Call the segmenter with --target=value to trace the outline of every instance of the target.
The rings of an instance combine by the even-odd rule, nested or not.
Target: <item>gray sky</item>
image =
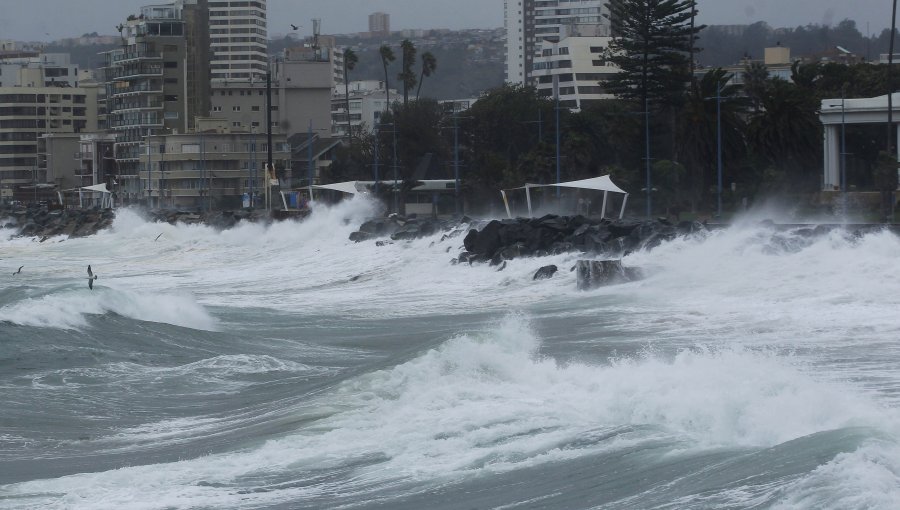
[[[503,23],[503,0],[269,0],[270,33],[274,34],[287,32],[288,22],[301,25],[300,34],[307,35],[311,30],[310,18],[323,19],[323,33],[347,33],[367,30],[367,15],[378,10],[390,13],[392,29],[415,28],[483,28],[500,27]],[[115,34],[114,27],[128,15],[137,11],[140,6],[155,2],[151,0],[0,0],[0,39],[45,40],[75,36],[94,31],[107,35]],[[873,34],[889,26],[890,3],[886,0],[698,0],[701,22],[708,24],[742,24],[763,20],[776,27],[815,23],[836,23],[848,17],[855,20],[863,34],[869,21]]]

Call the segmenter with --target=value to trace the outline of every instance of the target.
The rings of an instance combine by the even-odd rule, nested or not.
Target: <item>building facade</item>
[[[551,56],[552,47],[567,38],[584,37],[609,37],[611,33],[606,0],[505,0],[505,24],[507,31],[506,53],[507,59],[506,79],[508,83],[536,86],[535,71],[539,58]],[[569,45],[579,47],[583,45],[569,42]]]
[[[38,87],[42,86],[51,87],[57,86],[70,87],[78,87],[78,66],[71,64],[70,55],[65,53],[42,53],[31,56],[0,56],[0,87]]]
[[[333,137],[346,137],[348,116],[354,134],[363,133],[372,133],[382,114],[387,108],[387,93],[383,81],[375,80],[365,80],[363,81],[352,81],[349,85],[349,113],[347,109],[346,92],[343,86],[336,87],[331,98],[331,132]],[[390,96],[395,100],[402,97],[396,90],[390,89]]]
[[[243,0],[239,1],[209,0],[209,28],[211,57],[209,63],[212,81],[251,81],[264,80],[267,69],[268,56],[267,49],[268,34],[267,19],[267,0]]]
[[[390,35],[390,15],[383,12],[376,12],[371,14],[370,14],[368,19],[369,33],[373,35],[387,36]]]
[[[592,101],[615,98],[606,92],[601,84],[619,70],[606,60],[604,55],[612,38],[607,37],[565,37],[558,43],[544,43],[541,56],[535,58],[533,75],[539,96],[554,98],[559,95],[560,106],[577,111]]]
[[[234,133],[219,119],[201,119],[198,132],[179,134],[165,134],[155,138],[145,159],[144,170],[139,177],[141,188],[153,207],[190,209],[201,208],[226,209],[243,207],[245,195],[256,195],[255,205],[262,205],[265,180],[265,165],[268,147],[265,133]],[[279,182],[290,182],[290,149],[283,134],[275,134],[273,138],[273,162]]]
[[[317,133],[327,133],[331,131],[331,97],[334,86],[333,50],[328,47],[303,47],[287,49],[273,64],[272,89],[272,130],[287,135],[312,130]],[[266,85],[264,81],[242,82],[238,81],[218,82],[213,85],[210,116],[226,120],[231,131],[266,133]]]
[[[142,7],[140,17],[132,16],[122,25],[122,47],[106,53],[105,73],[107,128],[116,134],[115,155],[120,178],[119,186],[124,201],[138,200],[145,196],[138,182],[138,175],[142,169],[141,156],[148,151],[147,141],[166,133],[182,133],[195,128],[195,118],[209,114],[210,81],[205,70],[209,64],[209,49],[207,33],[208,15],[206,0],[177,0],[173,3]]]
[[[47,166],[39,158],[38,141],[41,136],[50,133],[78,133],[97,130],[97,102],[98,88],[64,87],[41,87],[0,87],[0,199],[8,201],[16,187],[47,182]]]

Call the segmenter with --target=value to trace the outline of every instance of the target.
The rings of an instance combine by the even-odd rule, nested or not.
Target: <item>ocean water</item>
[[[113,228],[90,238],[33,240],[0,235],[0,509],[151,509],[194,508],[359,509],[681,509],[685,508],[900,509],[900,239],[888,232],[859,235],[839,230],[815,239],[748,220],[725,229],[626,256],[624,264],[643,268],[646,280],[585,292],[575,290],[575,254],[510,261],[503,272],[487,266],[451,265],[465,233],[376,246],[374,242],[354,244],[346,239],[376,208],[357,198],[316,212],[302,224],[246,225],[221,233],[207,227],[146,223],[134,212],[120,211]],[[534,270],[551,262],[561,269],[551,280],[531,281]],[[87,290],[87,264],[99,275],[93,291]]]

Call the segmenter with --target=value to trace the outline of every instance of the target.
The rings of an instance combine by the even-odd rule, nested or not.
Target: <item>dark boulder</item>
[[[552,277],[558,270],[557,265],[547,265],[549,266],[544,266],[537,270],[533,277],[533,280],[539,280],[548,279]]]
[[[633,281],[641,278],[639,270],[631,268],[625,268],[622,264],[620,260],[579,260],[576,264],[576,274],[577,288],[580,290],[588,290],[603,286],[618,284]]]

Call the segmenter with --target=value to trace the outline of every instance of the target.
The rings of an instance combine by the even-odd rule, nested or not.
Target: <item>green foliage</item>
[[[349,85],[349,71],[353,70],[358,62],[358,57],[352,48],[346,48],[343,53],[343,76],[345,88],[345,109],[347,116],[347,135],[350,139],[353,135],[352,130],[352,124],[350,114]]]
[[[389,94],[390,85],[388,71],[388,65],[396,60],[393,50],[387,45],[382,45],[379,50],[379,52],[384,72],[385,84],[385,88],[387,92],[386,104],[390,106],[390,92]]]
[[[717,180],[719,109],[721,114],[723,166],[726,182],[741,181],[736,170],[742,157],[746,154],[745,139],[746,126],[744,121],[749,101],[740,95],[740,87],[727,84],[732,76],[722,69],[715,69],[706,73],[688,94],[679,116],[676,140],[678,160],[686,165],[688,171],[684,180],[680,182],[687,192],[679,198],[689,199],[692,203],[702,200]]]
[[[403,87],[404,105],[408,105],[409,94],[409,90],[416,86],[417,80],[416,74],[413,70],[413,66],[415,62],[417,51],[413,43],[408,39],[404,39],[401,43],[402,58],[401,71],[397,76]]]
[[[696,34],[704,27],[692,27],[691,22],[695,12],[692,0],[611,0],[607,4],[614,37],[610,45],[609,59],[622,70],[605,81],[607,88],[621,98],[640,100],[641,104],[649,103],[655,108],[678,103],[685,85],[691,81],[689,55],[694,49]]]
[[[417,101],[419,98],[422,86],[426,77],[430,77],[437,69],[437,58],[430,52],[424,52],[421,57],[421,73],[416,94]]]

